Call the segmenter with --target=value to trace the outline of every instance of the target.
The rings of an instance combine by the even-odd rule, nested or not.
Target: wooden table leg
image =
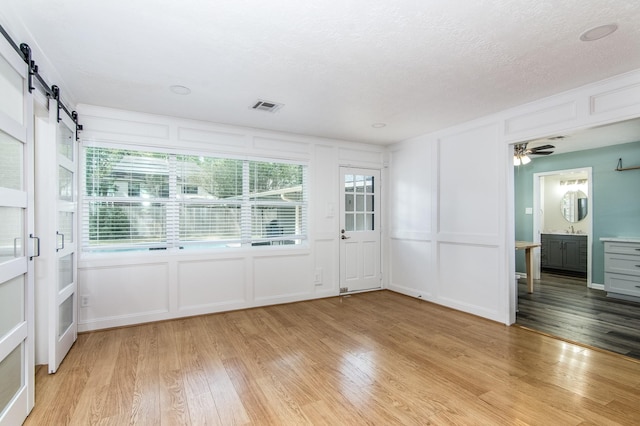
[[[527,281],[528,293],[533,293],[533,278],[532,263],[533,253],[532,248],[526,248],[525,251],[526,271],[527,277]]]

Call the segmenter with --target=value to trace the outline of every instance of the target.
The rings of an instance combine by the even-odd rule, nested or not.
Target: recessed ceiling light
[[[585,41],[594,41],[606,37],[614,32],[618,29],[618,25],[614,23],[611,24],[603,25],[591,28],[583,32],[580,36],[580,40]]]
[[[386,126],[386,124],[384,123],[376,123],[372,124],[372,127],[375,128],[382,128]]]
[[[191,93],[191,89],[185,86],[179,85],[173,85],[169,87],[170,91],[176,94],[181,95],[187,95]]]

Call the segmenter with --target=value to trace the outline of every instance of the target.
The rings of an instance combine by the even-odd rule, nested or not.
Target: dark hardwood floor
[[[586,288],[586,280],[543,273],[540,280],[534,280],[534,294],[527,294],[526,280],[521,278],[518,283],[518,301],[517,324],[571,341],[622,354],[640,360],[640,303],[608,298],[605,291]]]

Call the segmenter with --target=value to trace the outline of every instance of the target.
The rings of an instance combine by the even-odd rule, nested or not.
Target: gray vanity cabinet
[[[582,277],[586,277],[587,273],[587,235],[555,234],[541,234],[541,267],[543,271],[562,274]]]

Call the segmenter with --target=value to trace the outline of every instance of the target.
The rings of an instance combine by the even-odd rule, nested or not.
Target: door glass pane
[[[365,191],[368,193],[373,193],[374,191],[374,185],[373,187],[374,181],[374,177],[372,176],[365,176]]]
[[[67,169],[59,165],[59,177],[58,175],[59,183],[59,199],[65,201],[73,201],[73,173]]]
[[[360,175],[356,175],[358,176],[355,176],[355,180],[356,192],[364,192],[365,184],[365,177]]]
[[[365,229],[365,219],[364,214],[357,214],[355,215],[356,219],[356,223],[355,230],[358,231],[364,231]]]
[[[59,307],[59,320],[58,337],[61,337],[73,322],[73,299],[74,295],[72,293]]]
[[[353,198],[354,200],[354,195],[352,194],[345,194],[345,211],[350,212],[354,211],[354,203]]]
[[[74,142],[73,135],[71,131],[67,126],[62,123],[60,123],[58,127],[58,133],[57,131],[58,138],[57,145],[58,153],[73,162],[74,161],[73,142]]]
[[[346,214],[345,219],[345,230],[348,231],[354,231],[355,229],[354,219],[354,215],[352,214]]]
[[[64,288],[73,283],[73,253],[72,253],[59,259],[59,281],[58,279],[59,286],[59,290]]]
[[[24,125],[23,117],[24,113],[23,102],[23,79],[4,58],[0,55],[0,92],[3,96],[0,96],[0,110],[19,123]]]
[[[0,263],[19,257],[23,257],[23,243],[22,239],[23,221],[23,209],[12,207],[0,207]]]
[[[359,194],[357,195],[356,196],[356,208],[355,206],[356,211],[361,212],[365,211],[364,210],[364,201],[365,203],[364,195]]]
[[[0,339],[9,331],[13,329],[15,326],[24,321],[24,274],[0,284],[0,301],[10,301],[10,303],[2,303],[3,308],[0,311]]]
[[[345,175],[344,178],[344,191],[347,192],[353,192],[353,175]]]
[[[374,210],[374,196],[372,195],[366,195],[366,211],[369,212],[373,212]]]
[[[18,190],[23,190],[23,144],[0,130],[0,187]]]
[[[60,211],[59,214],[59,232],[64,235],[65,240],[65,244],[74,242],[73,225],[74,213],[70,212]]]
[[[374,215],[372,214],[366,214],[366,221],[365,228],[367,231],[371,231],[375,230],[374,227]]]
[[[22,361],[23,357],[23,345],[20,344],[5,358],[0,363],[0,386],[0,413],[2,413],[12,399],[23,386],[23,365]]]

